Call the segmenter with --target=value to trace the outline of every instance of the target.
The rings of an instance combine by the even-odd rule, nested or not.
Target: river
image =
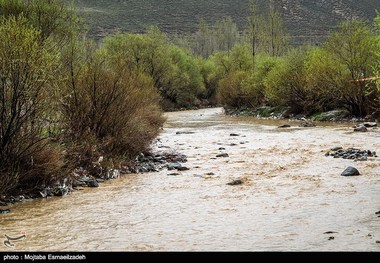
[[[380,151],[380,129],[371,129],[366,133],[354,133],[350,124],[321,125],[310,128],[300,128],[294,123],[283,120],[258,120],[254,118],[225,116],[221,108],[169,113],[163,130],[153,148],[157,151],[177,151],[188,156],[188,162],[183,164],[191,170],[178,172],[178,176],[167,176],[172,172],[165,170],[155,173],[127,175],[101,184],[99,188],[76,191],[67,196],[27,201],[13,205],[9,214],[0,215],[0,251],[380,251],[380,218],[375,213],[380,210],[380,158],[372,158],[364,162],[326,157],[324,153],[333,146],[352,147]],[[25,240],[15,241],[13,249],[6,247],[1,239],[5,235],[15,237],[26,234]],[[355,166],[362,176],[344,177],[339,174],[348,166]],[[239,178],[245,184],[233,186],[226,183]],[[289,123],[293,127],[286,129],[276,128],[283,123]],[[219,153],[228,153],[229,157],[215,158]]]

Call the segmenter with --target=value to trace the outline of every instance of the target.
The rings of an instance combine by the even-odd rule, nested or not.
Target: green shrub
[[[96,160],[101,156],[108,157],[124,157],[131,158],[147,148],[153,139],[157,136],[164,121],[159,105],[160,97],[153,85],[151,78],[139,72],[131,71],[127,68],[111,63],[109,58],[102,49],[96,50],[93,45],[87,45],[85,52],[88,56],[79,58],[72,57],[66,59],[76,65],[72,68],[74,73],[70,74],[71,70],[67,71],[69,75],[66,88],[67,94],[63,101],[63,117],[67,136],[72,149],[68,160],[77,165],[87,165]],[[73,54],[79,51],[74,50]]]

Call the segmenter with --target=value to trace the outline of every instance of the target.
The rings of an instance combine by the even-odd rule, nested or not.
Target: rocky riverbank
[[[327,122],[350,123],[364,123],[377,122],[380,118],[380,111],[376,111],[371,114],[364,117],[359,117],[350,115],[348,111],[344,109],[340,109],[308,115],[309,114],[293,114],[289,112],[289,109],[285,108],[281,108],[265,106],[263,106],[256,108],[244,108],[240,109],[234,108],[225,108],[225,114],[233,116],[253,116],[258,118],[267,119],[282,119],[301,120],[307,119],[314,122]]]
[[[24,200],[31,199],[55,197],[59,197],[67,195],[74,191],[82,190],[86,187],[94,188],[99,187],[101,183],[131,174],[141,174],[160,171],[166,169],[170,171],[175,169],[182,170],[186,168],[181,164],[187,162],[187,157],[161,144],[157,141],[157,148],[162,150],[156,152],[150,151],[141,154],[135,158],[135,160],[126,162],[118,167],[108,168],[104,166],[105,161],[103,157],[100,157],[98,161],[93,163],[92,167],[86,169],[82,167],[77,168],[63,180],[58,182],[54,185],[44,186],[46,185],[41,185],[32,191],[25,192],[23,189],[16,189],[12,195],[0,197],[0,206],[4,208],[0,210],[0,214],[6,214],[11,212],[9,206],[16,203],[23,202]]]

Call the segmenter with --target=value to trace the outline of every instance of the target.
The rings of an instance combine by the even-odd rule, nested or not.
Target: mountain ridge
[[[231,17],[242,31],[247,21],[249,0],[212,0],[208,1],[200,0],[101,0],[74,0],[80,15],[84,17],[90,26],[90,37],[99,38],[118,31],[136,33],[142,33],[149,25],[156,25],[165,33],[183,33],[194,32],[197,28],[199,20],[203,19],[210,23],[229,16]],[[380,1],[366,0],[355,1],[351,0],[322,0],[318,1],[308,0],[273,0],[276,8],[283,16],[286,28],[294,42],[304,42],[308,40],[325,38],[331,30],[342,20],[352,18],[358,18],[370,21],[376,16],[376,10],[380,10]],[[270,1],[264,0],[258,0],[259,12],[266,12]]]

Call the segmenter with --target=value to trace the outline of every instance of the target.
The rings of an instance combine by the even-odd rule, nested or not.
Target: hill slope
[[[147,26],[154,24],[159,26],[164,32],[173,33],[191,32],[196,30],[198,21],[202,18],[209,22],[213,22],[227,16],[231,16],[241,29],[245,26],[249,0],[124,0],[74,0],[80,13],[91,26],[90,34],[97,39],[114,31],[143,32]],[[293,42],[301,42],[315,38],[324,37],[340,21],[344,19],[354,17],[372,20],[376,15],[376,10],[380,10],[380,1],[364,0],[274,0],[276,6],[283,15],[287,29],[293,37]],[[260,9],[263,13],[268,7],[268,0],[258,0]]]

